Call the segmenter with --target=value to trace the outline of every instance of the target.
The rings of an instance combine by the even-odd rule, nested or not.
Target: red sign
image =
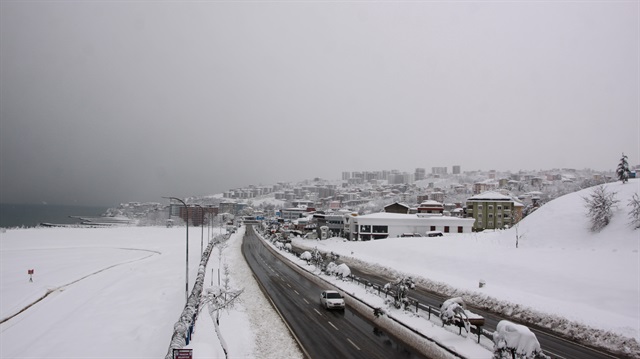
[[[29,275],[33,275],[34,273],[34,269],[29,269],[28,272]]]
[[[192,349],[173,349],[173,359],[192,359]]]

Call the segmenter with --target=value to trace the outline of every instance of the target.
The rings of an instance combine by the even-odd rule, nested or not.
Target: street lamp
[[[203,232],[204,214],[204,209],[201,205],[197,205],[197,203],[195,206],[200,208],[201,218],[200,227],[201,225],[201,255],[202,257],[203,249]]]
[[[189,265],[188,267],[189,253],[188,251],[189,247],[189,239],[188,241],[189,233],[188,225],[189,219],[189,210],[187,204],[182,200],[178,198],[174,197],[161,197],[166,199],[175,200],[181,202],[185,208],[186,214],[186,270],[185,279],[186,283],[185,290],[185,302],[189,301],[188,300],[189,282]]]

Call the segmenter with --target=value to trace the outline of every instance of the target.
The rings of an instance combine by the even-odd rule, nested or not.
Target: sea
[[[10,204],[0,203],[0,227],[4,228],[27,227],[36,227],[43,223],[58,224],[79,224],[81,220],[73,217],[98,217],[103,215],[108,209],[108,207],[100,207],[67,205],[35,204]]]

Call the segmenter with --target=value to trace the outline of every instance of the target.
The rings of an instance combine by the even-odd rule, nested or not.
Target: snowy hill
[[[612,183],[606,185],[607,191],[617,192],[616,198],[620,201],[609,226],[599,233],[590,232],[583,197],[588,196],[593,189],[587,189],[561,197],[548,203],[522,221],[516,229],[520,235],[519,248],[515,246],[516,228],[501,231],[464,234],[450,234],[443,237],[397,238],[365,242],[347,242],[337,238],[321,241],[296,240],[297,244],[337,252],[344,258],[359,261],[363,265],[394,275],[403,274],[414,276],[426,287],[453,296],[463,295],[469,303],[515,316],[538,318],[540,325],[550,327],[567,326],[566,332],[576,328],[565,323],[565,318],[576,323],[616,334],[624,338],[640,339],[640,324],[639,230],[633,230],[629,223],[627,203],[634,193],[639,193],[640,180],[633,180],[626,184]],[[592,343],[603,341],[602,333],[588,332],[595,337],[586,339]],[[484,280],[487,286],[479,288],[479,280]]]

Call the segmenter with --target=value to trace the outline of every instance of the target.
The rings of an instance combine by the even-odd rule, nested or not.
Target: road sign
[[[173,359],[192,359],[192,349],[173,349]]]

